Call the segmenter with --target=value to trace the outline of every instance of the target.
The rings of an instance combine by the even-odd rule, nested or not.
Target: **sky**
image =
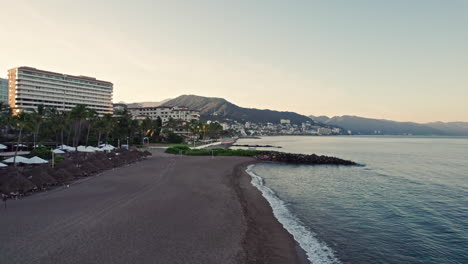
[[[468,121],[468,1],[464,0],[322,0],[254,0],[176,0],[166,1],[154,0],[110,1],[88,0],[0,0],[0,77],[6,78],[7,70],[14,67],[24,66],[70,74],[91,76],[114,83],[114,102],[158,101],[186,94],[225,98],[238,106],[296,112],[306,115],[354,115],[403,121],[427,122],[436,121]]]

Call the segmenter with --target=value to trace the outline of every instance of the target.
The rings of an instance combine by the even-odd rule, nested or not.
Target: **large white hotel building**
[[[99,80],[95,78],[83,76],[76,76],[47,71],[37,69],[30,67],[19,67],[8,70],[9,88],[9,105],[15,114],[23,110],[36,109],[38,105],[42,105],[55,108],[61,111],[68,111],[79,104],[85,105],[90,109],[96,110],[98,114],[113,114],[112,98],[113,90],[113,83]]]

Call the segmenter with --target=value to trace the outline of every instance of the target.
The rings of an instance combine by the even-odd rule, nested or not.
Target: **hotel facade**
[[[193,120],[199,120],[200,116],[199,111],[193,110],[186,107],[168,106],[159,106],[157,107],[147,107],[131,108],[127,108],[127,109],[134,119],[144,119],[149,118],[155,121],[158,117],[162,119],[163,124],[167,122],[171,118],[175,120],[181,120],[185,122],[189,122]]]
[[[86,105],[89,109],[93,109],[99,114],[113,114],[112,98],[113,92],[113,84],[110,82],[98,80],[92,77],[70,75],[42,70],[30,67],[19,67],[8,70],[8,77],[9,105],[15,115],[22,110],[27,110],[37,109],[37,105],[43,105],[50,108],[55,108],[60,111],[68,111],[79,104]]]

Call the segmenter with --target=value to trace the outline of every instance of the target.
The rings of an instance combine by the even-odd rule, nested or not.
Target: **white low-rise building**
[[[171,118],[175,120],[181,120],[187,122],[194,120],[199,120],[200,116],[199,111],[193,110],[186,107],[168,106],[160,106],[156,107],[147,107],[131,108],[127,108],[127,109],[135,119],[142,119],[149,118],[155,121],[159,117],[162,121],[164,123],[170,120]]]

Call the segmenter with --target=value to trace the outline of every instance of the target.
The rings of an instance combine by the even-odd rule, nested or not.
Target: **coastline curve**
[[[332,249],[323,242],[318,240],[315,234],[304,225],[301,222],[295,215],[290,212],[285,203],[285,202],[278,197],[275,192],[264,184],[264,179],[253,172],[253,168],[256,164],[251,164],[246,169],[246,173],[251,176],[251,184],[261,192],[263,197],[267,200],[272,209],[274,215],[283,226],[294,238],[299,245],[305,252],[310,263],[319,264],[332,264],[341,263],[336,257]]]

